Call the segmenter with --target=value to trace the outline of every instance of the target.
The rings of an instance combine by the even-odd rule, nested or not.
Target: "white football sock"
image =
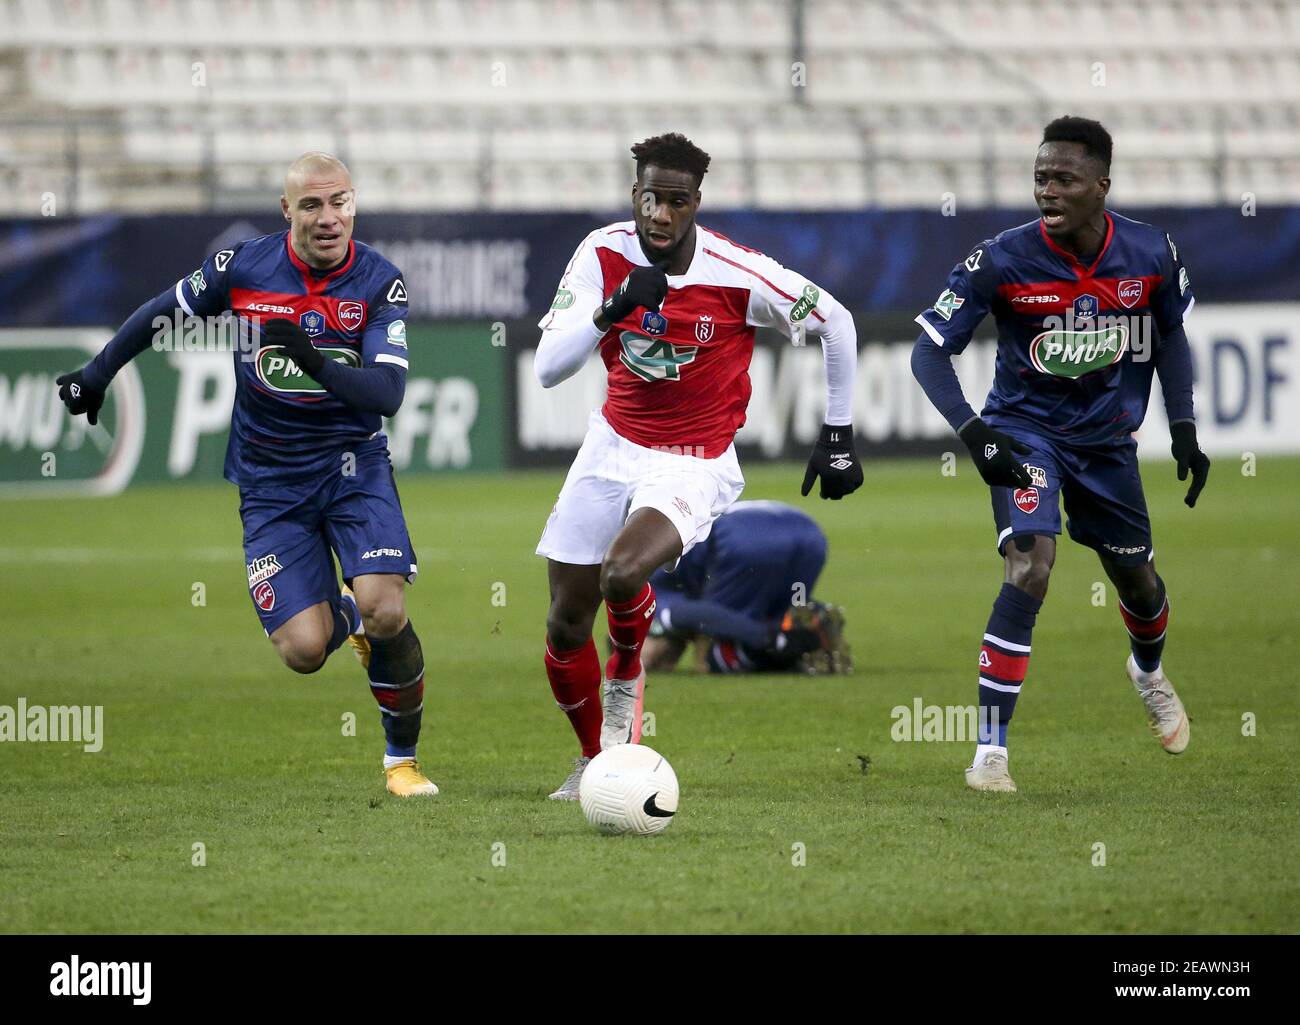
[[[990,753],[999,753],[1007,757],[1007,749],[1005,746],[982,744],[978,744],[973,761],[972,766],[978,766]]]

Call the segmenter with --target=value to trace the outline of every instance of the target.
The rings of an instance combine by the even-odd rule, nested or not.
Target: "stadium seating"
[[[1022,0],[945,0],[924,4],[863,0],[233,0],[0,0],[0,214],[34,214],[44,192],[55,191],[77,210],[237,206],[273,186],[286,160],[309,147],[337,151],[351,162],[367,209],[613,209],[623,205],[630,176],[629,141],[672,127],[690,134],[716,157],[708,188],[711,205],[820,208],[941,204],[949,193],[963,203],[1024,205],[1034,144],[1044,121],[1063,111],[1101,117],[1116,136],[1115,202],[1236,203],[1248,191],[1261,203],[1300,201],[1300,4],[1261,0],[1084,0],[1047,4]]]

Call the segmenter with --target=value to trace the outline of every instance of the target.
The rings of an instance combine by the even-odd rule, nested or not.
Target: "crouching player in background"
[[[542,320],[534,371],[545,388],[571,377],[598,350],[608,372],[607,401],[590,419],[588,431],[547,523],[536,552],[547,558],[551,599],[544,662],[555,700],[568,716],[582,748],[571,773],[551,799],[576,801],[583,770],[600,749],[639,740],[645,679],[640,655],[656,607],[649,576],[708,537],[714,521],[738,498],[744,484],[732,440],[745,419],[751,387],[747,374],[757,326],[809,333],[822,344],[827,377],[827,415],[802,484],[804,496],[820,476],[822,498],[838,499],[861,486],[863,475],[852,445],[851,408],[857,337],[849,311],[802,276],[695,223],[709,156],[675,132],[633,145],[637,175],[631,191],[633,219],[594,230],[580,243],[561,280],[551,310]],[[603,600],[614,651],[606,665],[602,710],[601,667],[591,629]]]
[[[703,666],[711,673],[798,672],[813,675],[852,672],[851,656],[843,637],[843,614],[839,608],[813,600],[813,589],[827,560],[827,537],[812,518],[798,509],[772,501],[737,502],[714,523],[711,534],[682,557],[675,569],[657,569],[650,581],[656,595],[656,611],[641,657],[648,672],[673,670],[692,639],[703,647]]]
[[[352,240],[355,194],[347,167],[327,154],[309,153],[288,168],[281,205],[289,230],[239,243],[208,258],[200,268],[139,308],[88,366],[58,379],[61,398],[73,414],[85,413],[93,425],[110,382],[124,364],[152,345],[155,318],[214,317],[228,310],[259,336],[254,352],[235,352],[236,392],[224,473],[239,488],[250,596],[263,627],[284,663],[297,673],[312,674],[348,639],[367,670],[388,741],[384,761],[387,789],[397,796],[435,795],[438,788],[421,773],[415,756],[422,714],[424,665],[420,643],[406,614],[403,591],[418,569],[392,474],[381,417],[395,415],[403,398],[408,363],[405,330],[407,295],[399,270],[368,246]],[[345,585],[341,591],[330,550],[339,560]]]

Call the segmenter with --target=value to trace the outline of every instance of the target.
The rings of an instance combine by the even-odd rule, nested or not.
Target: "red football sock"
[[[614,651],[606,665],[606,679],[634,680],[642,670],[640,655],[642,646],[651,626],[655,609],[655,595],[648,581],[635,599],[625,603],[606,602],[610,637],[614,644]]]
[[[600,734],[603,722],[603,714],[600,699],[601,669],[594,640],[589,638],[584,646],[569,651],[555,652],[547,639],[545,654],[546,671],[555,700],[568,717],[581,745],[583,756],[593,757],[600,752]]]

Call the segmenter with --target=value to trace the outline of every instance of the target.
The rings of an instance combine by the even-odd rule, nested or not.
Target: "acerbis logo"
[[[366,552],[361,556],[362,560],[366,559],[388,557],[399,558],[403,556],[403,551],[391,548],[378,548]]]
[[[262,303],[250,303],[244,308],[248,311],[262,313],[278,313],[291,314],[296,311],[290,306]]]
[[[1012,297],[1011,303],[1038,304],[1058,303],[1062,301],[1060,296],[1055,294],[1045,294],[1041,295],[1022,295]]]
[[[964,261],[964,265],[968,272],[975,273],[979,268],[981,259],[984,252],[982,248],[978,248]]]
[[[386,296],[386,301],[392,303],[404,303],[408,301],[408,297],[406,289],[402,280],[398,278],[392,284]]]
[[[234,250],[224,250],[217,253],[214,258],[214,265],[217,272],[224,272],[230,260],[234,254]]]

